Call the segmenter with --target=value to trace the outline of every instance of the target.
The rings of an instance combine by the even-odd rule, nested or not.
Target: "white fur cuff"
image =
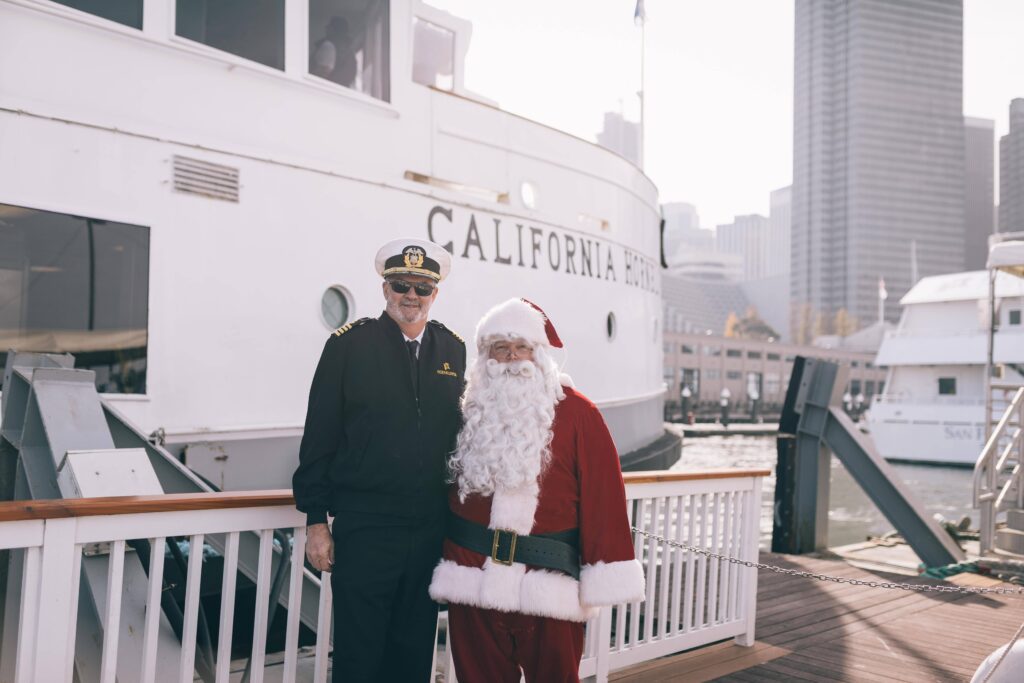
[[[644,601],[645,591],[645,578],[642,566],[636,559],[606,563],[600,562],[582,567],[580,582],[580,599],[583,604],[589,606],[613,605],[618,603]]]

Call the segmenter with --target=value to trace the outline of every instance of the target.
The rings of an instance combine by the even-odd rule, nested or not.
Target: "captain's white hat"
[[[376,254],[375,265],[377,272],[383,277],[405,274],[424,276],[439,282],[446,278],[451,268],[451,256],[446,250],[433,242],[410,238],[401,238],[389,242],[382,246]]]

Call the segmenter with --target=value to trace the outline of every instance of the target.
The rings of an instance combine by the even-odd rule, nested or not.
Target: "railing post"
[[[750,562],[757,562],[759,554],[760,534],[760,514],[762,477],[754,477],[752,489],[748,494],[747,502],[743,507],[744,515],[741,559]],[[743,567],[744,577],[739,583],[741,587],[742,610],[746,628],[744,633],[736,637],[736,644],[743,646],[752,646],[755,641],[756,610],[757,596],[758,570],[752,567]]]
[[[21,635],[35,642],[31,668],[33,680],[71,683],[73,667],[78,606],[78,573],[81,569],[81,552],[75,542],[77,518],[48,519],[45,524],[39,576],[38,611],[35,632]]]
[[[597,630],[594,655],[595,655],[595,672],[594,679],[595,683],[607,683],[610,669],[611,628],[612,620],[612,607],[606,606],[601,608],[596,624]]]

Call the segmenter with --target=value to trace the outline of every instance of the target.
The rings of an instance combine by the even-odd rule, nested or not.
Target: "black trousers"
[[[333,683],[384,683],[399,682],[426,683],[431,680],[438,607],[429,596],[428,589],[433,570],[440,557],[445,528],[441,521],[416,521],[405,524],[378,525],[362,520],[346,520],[341,514],[334,522],[335,562],[332,577],[334,626]]]

